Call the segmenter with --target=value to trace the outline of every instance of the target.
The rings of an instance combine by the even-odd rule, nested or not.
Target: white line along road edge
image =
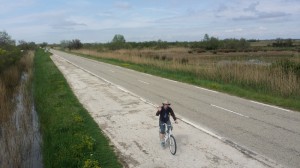
[[[258,154],[257,153],[246,148],[230,140],[220,136],[198,125],[193,123],[186,119],[180,116],[181,117],[176,117],[180,120],[209,135],[216,138],[229,145],[250,157],[258,161],[267,166],[272,167],[277,167],[284,168],[283,166],[268,158]],[[159,106],[151,102],[146,100],[140,96],[137,95],[120,86],[101,77],[86,69],[81,67],[74,63],[62,57],[55,54],[53,54],[53,55],[62,59],[78,68],[83,70],[92,75],[108,83],[109,84],[116,86],[119,89],[138,98],[142,101],[153,106],[153,107],[157,107]]]
[[[147,85],[151,84],[150,83],[140,80],[138,80],[138,81]]]
[[[213,104],[209,104],[212,106],[226,111],[240,116],[247,118],[249,118],[249,116],[244,115],[233,111],[219,106]]]
[[[270,107],[281,110],[288,112],[293,112],[290,110],[286,109],[275,106],[262,103],[250,100],[252,101],[250,102],[257,104],[265,106]]]

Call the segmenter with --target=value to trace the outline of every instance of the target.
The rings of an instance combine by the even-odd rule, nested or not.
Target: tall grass
[[[31,90],[32,71],[33,61],[33,52],[29,52],[20,59],[20,60],[3,71],[0,76],[0,112],[1,110],[0,117],[0,147],[0,167],[32,167],[34,161],[33,157],[33,144],[35,136],[33,125],[33,104]]]
[[[182,48],[171,48],[163,50],[155,50],[149,49],[135,50],[100,51],[83,49],[70,51],[76,53],[82,56],[133,69],[143,72],[149,73],[167,78],[197,85],[243,97],[254,100],[272,104],[297,110],[300,110],[300,80],[300,76],[297,70],[300,65],[300,60],[299,53],[294,51],[270,51],[248,52],[221,53],[201,52],[194,52],[190,53],[188,49]],[[289,64],[281,64],[282,60],[288,60],[293,65],[291,69]]]
[[[299,62],[300,58],[297,53],[291,51],[273,52],[275,51],[246,53],[227,53],[213,54],[208,52],[202,53],[189,53],[187,49],[183,48],[170,48],[172,49],[160,50],[147,49],[139,50],[124,50],[100,52],[93,50],[88,50],[84,49],[78,50],[74,50],[71,52],[95,56],[100,58],[115,59],[142,65],[149,65],[161,69],[185,72],[192,74],[195,78],[213,81],[223,84],[232,84],[246,88],[254,89],[258,92],[286,97],[300,97],[300,76],[291,70],[286,71],[282,66],[277,66],[276,61],[283,59],[288,59],[294,62]]]

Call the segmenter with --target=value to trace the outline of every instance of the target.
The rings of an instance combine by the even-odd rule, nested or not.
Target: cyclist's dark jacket
[[[167,109],[164,109],[162,106],[161,111],[157,111],[156,116],[160,116],[160,121],[166,123],[168,120],[169,122],[169,116],[170,114],[173,118],[175,122],[176,118],[176,117],[171,107],[167,107]]]

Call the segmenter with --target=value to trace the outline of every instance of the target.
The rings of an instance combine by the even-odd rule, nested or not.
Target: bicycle
[[[173,129],[172,125],[167,125],[165,122],[164,125],[166,129],[164,130],[168,130],[165,133],[164,141],[166,146],[168,143],[170,151],[172,155],[175,155],[176,153],[177,147],[175,138],[172,133],[172,129]]]

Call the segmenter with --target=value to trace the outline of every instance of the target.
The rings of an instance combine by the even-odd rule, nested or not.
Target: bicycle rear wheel
[[[175,155],[176,153],[177,148],[176,141],[173,135],[171,135],[169,139],[169,148],[172,155]]]

